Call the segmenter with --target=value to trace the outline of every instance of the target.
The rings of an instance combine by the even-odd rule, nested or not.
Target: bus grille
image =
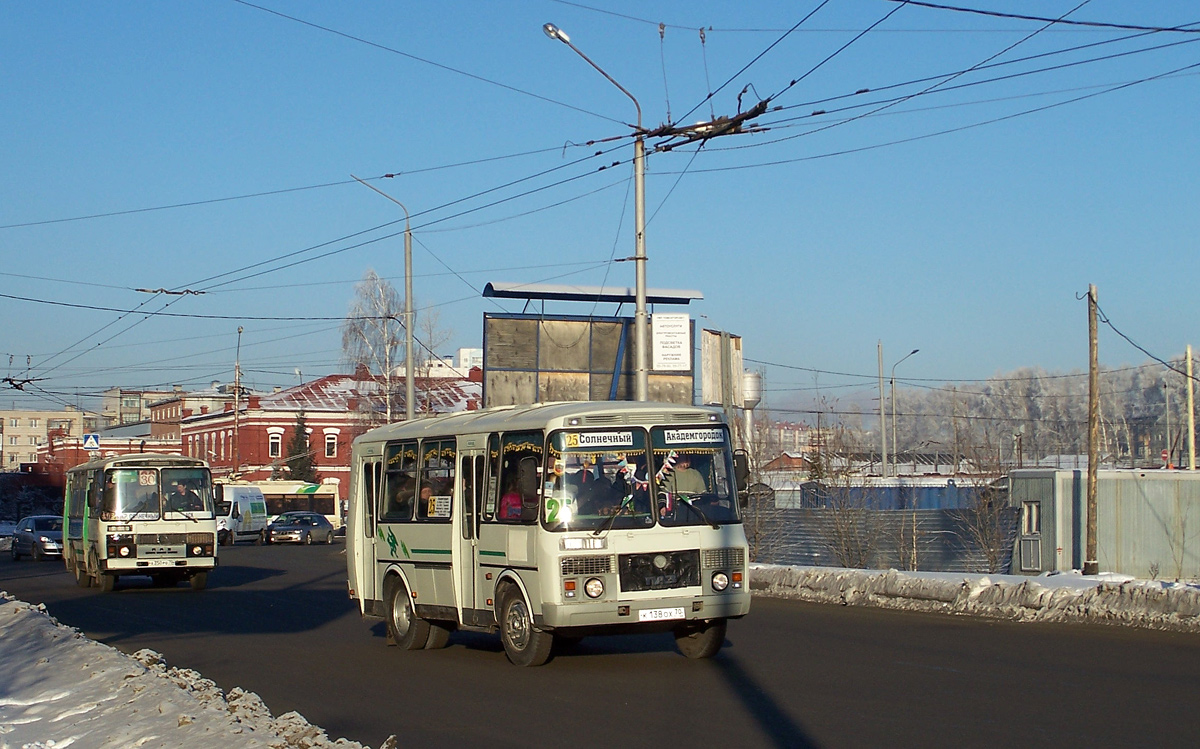
[[[639,591],[669,589],[700,585],[700,555],[698,550],[620,555],[618,561],[620,586],[622,591]]]
[[[703,551],[703,567],[707,569],[716,569],[720,568],[733,569],[738,569],[744,566],[744,549],[736,547],[731,548],[707,549]]]
[[[180,533],[140,533],[136,535],[136,543],[139,545],[182,545],[188,542],[188,534]]]
[[[562,576],[606,574],[612,572],[612,556],[577,556],[575,557],[564,557],[561,561]]]

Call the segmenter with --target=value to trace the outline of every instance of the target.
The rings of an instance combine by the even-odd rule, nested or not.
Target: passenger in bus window
[[[191,512],[203,510],[203,502],[197,493],[188,487],[183,480],[176,480],[173,484],[173,491],[168,495],[167,510],[177,512]]]
[[[520,520],[522,513],[522,496],[518,487],[518,477],[515,472],[510,474],[504,493],[501,498],[499,516],[501,520],[507,521]]]
[[[673,470],[667,475],[664,481],[664,491],[693,495],[705,493],[707,489],[703,474],[691,466],[691,457],[685,453],[677,456]]]

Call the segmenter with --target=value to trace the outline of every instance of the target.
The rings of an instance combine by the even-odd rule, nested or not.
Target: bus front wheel
[[[723,645],[727,629],[727,622],[723,619],[719,620],[684,626],[675,630],[676,645],[682,654],[691,659],[711,658],[717,654]]]
[[[536,630],[528,605],[517,588],[510,585],[507,589],[501,602],[500,630],[502,642],[508,658],[514,665],[526,667],[543,665],[550,657],[554,640],[553,634]]]
[[[111,592],[115,589],[117,577],[115,574],[103,572],[98,572],[98,578],[96,581],[96,585],[101,591],[106,593]]]
[[[196,572],[191,575],[189,580],[192,590],[199,591],[204,590],[207,585],[208,572]]]
[[[390,641],[406,650],[418,650],[425,647],[429,639],[430,627],[428,622],[416,616],[406,586],[398,577],[393,577],[388,588],[387,607],[387,628]]]
[[[83,564],[76,562],[73,566],[73,571],[76,583],[78,587],[85,588],[91,587],[93,582],[93,578],[88,572]]]

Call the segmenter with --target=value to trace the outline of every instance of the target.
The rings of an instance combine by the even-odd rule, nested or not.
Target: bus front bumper
[[[216,557],[188,557],[184,558],[171,558],[145,559],[131,558],[127,559],[109,558],[98,560],[100,570],[121,573],[147,574],[174,569],[197,570],[208,570],[216,567],[218,562]]]
[[[600,627],[610,625],[642,625],[660,628],[669,627],[673,623],[742,617],[749,611],[751,598],[749,591],[723,594],[687,596],[653,599],[604,601],[596,602],[544,603],[538,625],[548,628]]]

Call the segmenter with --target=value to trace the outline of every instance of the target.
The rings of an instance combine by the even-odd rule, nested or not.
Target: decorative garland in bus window
[[[543,446],[539,443],[531,441],[526,441],[519,443],[506,443],[503,448],[505,453],[522,452],[531,452],[539,454],[543,451]]]

